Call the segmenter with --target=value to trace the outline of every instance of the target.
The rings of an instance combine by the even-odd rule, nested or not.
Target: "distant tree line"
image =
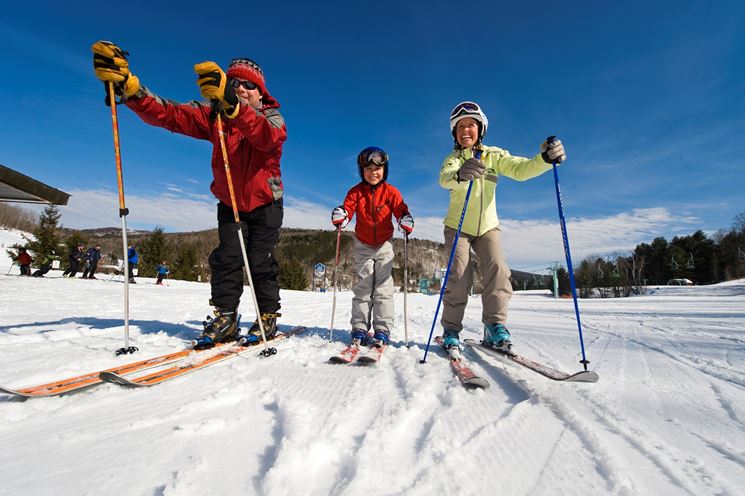
[[[719,231],[710,238],[701,230],[687,236],[676,236],[669,242],[663,237],[638,245],[630,255],[586,257],[574,271],[580,297],[616,297],[642,293],[645,286],[665,284],[672,279],[689,279],[696,284],[708,284],[745,277],[745,211],[736,216],[732,229]],[[172,279],[208,281],[210,274],[208,256],[218,244],[217,229],[185,233],[165,233],[161,226],[149,232],[134,232],[129,234],[129,241],[140,254],[139,276],[155,277],[157,264],[168,261]],[[100,272],[109,272],[119,265],[123,251],[119,229],[69,230],[59,225],[61,214],[56,206],[50,205],[41,212],[37,222],[31,217],[31,231],[35,236],[24,244],[34,257],[36,265],[48,255],[61,260],[65,264],[71,249],[82,243],[86,246],[100,245],[103,258],[99,264]],[[280,267],[280,286],[285,289],[307,289],[311,287],[314,265],[320,262],[327,266],[327,284],[330,288],[335,261],[336,233],[332,231],[297,229],[282,229],[275,254]],[[448,256],[441,243],[425,240],[409,239],[408,290],[416,291],[420,278],[431,279],[435,270],[446,266]],[[342,232],[337,278],[340,288],[350,288],[356,280],[354,269],[354,233]],[[550,277],[513,271],[513,289],[553,289],[553,283]],[[395,285],[403,287],[403,240],[396,237],[393,241],[395,254],[393,274]],[[558,269],[559,294],[570,294],[569,274],[563,267]],[[10,212],[14,223],[29,219],[12,209],[0,212]],[[475,259],[474,292],[479,292],[478,264]],[[15,259],[17,246],[7,252]]]
[[[663,285],[674,279],[687,279],[696,284],[711,284],[745,277],[745,212],[737,215],[730,231],[720,230],[711,239],[701,229],[690,235],[674,237],[670,242],[663,237],[656,238],[650,243],[644,243],[637,245],[632,254],[627,256],[603,257],[587,257],[574,272],[580,297],[616,297],[642,293],[647,285]]]

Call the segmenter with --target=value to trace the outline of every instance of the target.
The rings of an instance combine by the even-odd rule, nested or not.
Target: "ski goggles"
[[[468,114],[479,113],[481,112],[479,105],[473,102],[466,101],[459,104],[452,110],[450,119],[453,119],[462,115]]]
[[[365,156],[361,157],[362,161],[360,165],[364,167],[371,166],[377,166],[381,167],[388,163],[389,158],[386,152],[381,149],[376,148],[372,148]]]
[[[250,81],[233,78],[232,78],[230,82],[230,83],[232,87],[237,89],[239,86],[243,86],[245,89],[250,90],[257,89],[258,85]]]

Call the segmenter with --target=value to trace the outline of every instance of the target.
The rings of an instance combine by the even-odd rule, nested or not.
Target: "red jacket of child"
[[[352,216],[357,215],[355,234],[360,241],[371,246],[378,246],[392,238],[394,227],[391,219],[393,215],[398,219],[409,213],[408,207],[404,202],[401,194],[397,188],[385,182],[372,186],[363,181],[353,187],[347,194],[343,205],[351,220]]]
[[[32,258],[27,252],[23,252],[18,255],[17,260],[18,264],[22,266],[23,265],[29,265],[31,264],[33,259]]]

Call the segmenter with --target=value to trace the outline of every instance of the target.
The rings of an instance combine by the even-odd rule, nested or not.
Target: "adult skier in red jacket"
[[[220,104],[229,163],[253,281],[264,330],[268,339],[275,334],[279,307],[279,269],[274,252],[283,218],[283,187],[280,170],[282,146],[286,138],[286,127],[279,110],[280,105],[267,90],[263,72],[257,63],[247,58],[232,59],[226,74],[215,62],[204,62],[195,66],[202,97]],[[96,76],[103,82],[113,81],[120,99],[145,122],[181,134],[210,141],[213,146],[211,161],[213,176],[211,191],[219,201],[217,209],[219,245],[210,256],[212,295],[211,304],[215,306],[215,318],[205,322],[204,334],[216,341],[232,339],[238,332],[238,307],[243,289],[243,260],[231,203],[213,105],[205,102],[182,104],[162,98],[140,84],[139,79],[130,72],[125,52],[111,42],[99,41],[92,46]],[[258,318],[249,332],[260,335]]]

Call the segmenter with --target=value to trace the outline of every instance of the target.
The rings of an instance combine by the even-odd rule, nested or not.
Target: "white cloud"
[[[650,242],[654,239],[682,226],[691,226],[697,219],[690,217],[673,216],[666,208],[645,208],[621,213],[607,217],[567,219],[567,230],[573,265],[576,265],[586,257],[592,255],[605,255],[620,252],[629,252],[642,242]],[[525,267],[555,261],[565,265],[561,228],[557,217],[556,221],[537,220],[523,221],[501,219],[505,252],[510,264],[515,268]]]
[[[669,237],[679,232],[691,233],[697,218],[676,216],[665,208],[646,208],[604,217],[567,218],[567,230],[574,265],[591,255],[600,256],[633,250],[637,244],[650,241],[659,236]],[[126,202],[131,214],[127,217],[129,227],[151,229],[157,225],[163,226],[169,231],[192,231],[216,228],[215,200],[205,195],[184,195],[177,197],[168,193],[150,197],[127,195]],[[516,269],[545,265],[553,261],[565,264],[561,230],[558,219],[516,220],[502,218],[503,246],[510,265]],[[92,228],[119,225],[117,192],[103,190],[72,190],[69,206],[61,207],[63,225],[72,228]],[[284,227],[331,230],[330,213],[332,207],[303,199],[285,198]],[[443,225],[441,216],[417,217],[413,238],[443,241]],[[353,224],[346,228],[352,231]]]

